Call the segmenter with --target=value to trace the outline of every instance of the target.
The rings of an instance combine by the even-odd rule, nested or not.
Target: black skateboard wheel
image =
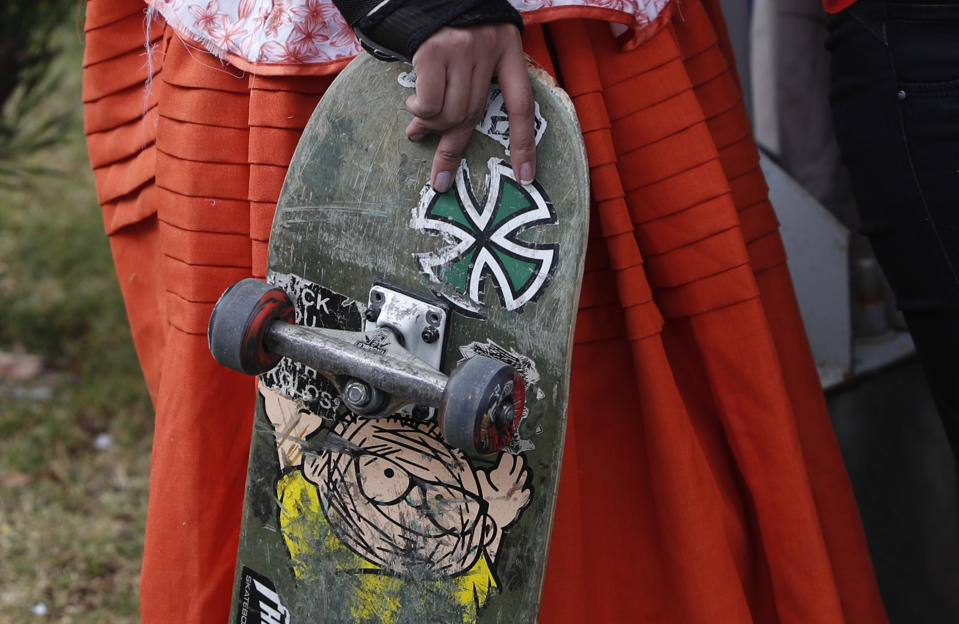
[[[215,306],[211,316],[207,332],[210,351],[217,362],[230,369],[250,375],[257,375],[267,372],[278,364],[282,356],[268,351],[264,342],[269,325],[274,321],[293,322],[295,315],[294,307],[284,291],[255,279],[249,278],[236,283],[223,293]]]
[[[439,418],[441,432],[448,443],[463,450],[472,455],[488,455],[502,451],[512,440],[523,414],[525,403],[525,383],[521,375],[508,365],[495,359],[480,356],[469,359],[459,364],[450,376],[444,392]]]

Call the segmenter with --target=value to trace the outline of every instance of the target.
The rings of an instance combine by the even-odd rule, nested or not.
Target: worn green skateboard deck
[[[480,355],[502,360],[520,372],[526,384],[526,404],[519,430],[503,453],[473,457],[445,443],[431,410],[413,409],[391,418],[366,418],[350,413],[327,378],[287,358],[260,378],[231,621],[246,624],[264,622],[315,623],[534,622],[537,616],[547,558],[564,442],[572,339],[582,273],[588,221],[588,169],[580,131],[571,102],[541,71],[531,70],[537,107],[538,178],[526,187],[513,180],[506,150],[508,125],[501,94],[493,86],[486,117],[475,132],[454,188],[439,196],[427,185],[435,142],[409,143],[403,131],[410,118],[403,105],[413,86],[409,65],[381,63],[365,56],[356,60],[337,78],[313,114],[293,158],[278,205],[270,241],[268,281],[284,290],[295,305],[298,324],[347,330],[363,329],[372,285],[380,281],[445,304],[449,312],[439,370],[448,375],[459,361]]]

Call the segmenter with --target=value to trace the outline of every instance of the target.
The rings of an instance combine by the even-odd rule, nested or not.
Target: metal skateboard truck
[[[512,439],[522,417],[525,403],[525,386],[522,376],[506,363],[479,355],[461,362],[448,377],[439,371],[448,311],[440,304],[430,302],[380,283],[371,287],[364,331],[348,331],[308,327],[294,324],[294,307],[284,291],[255,279],[245,279],[228,288],[216,304],[208,328],[209,349],[220,365],[250,375],[259,375],[275,367],[284,356],[314,368],[332,382],[347,409],[366,418],[388,417],[411,405],[437,408],[439,428],[447,442],[475,456],[501,452]]]

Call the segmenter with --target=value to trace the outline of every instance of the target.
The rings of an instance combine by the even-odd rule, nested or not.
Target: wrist
[[[371,0],[349,3],[341,0],[337,3],[350,25],[365,48],[375,56],[383,60],[404,60],[409,62],[420,45],[444,26],[466,27],[494,23],[511,23],[522,29],[522,18],[507,0],[388,0],[377,2]]]

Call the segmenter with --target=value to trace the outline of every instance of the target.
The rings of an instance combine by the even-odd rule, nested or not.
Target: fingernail
[[[426,135],[422,134],[416,134],[408,137],[409,140],[413,142],[418,142],[424,139]]]
[[[534,175],[533,172],[533,168],[531,164],[527,162],[522,164],[520,168],[520,182],[525,185],[532,184]]]
[[[451,175],[449,171],[444,171],[437,174],[433,187],[436,192],[440,193],[444,193],[450,188]]]

